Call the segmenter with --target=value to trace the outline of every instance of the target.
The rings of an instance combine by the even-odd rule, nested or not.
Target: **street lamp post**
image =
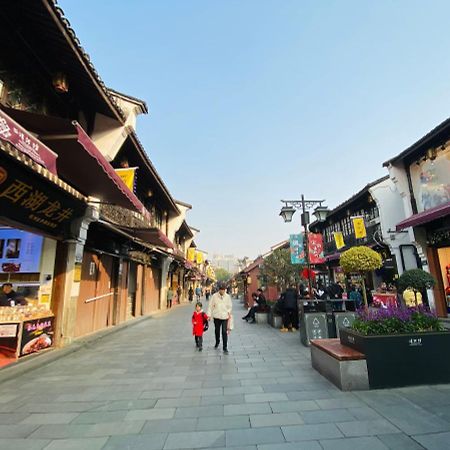
[[[310,222],[309,210],[315,206],[314,214],[319,221],[324,221],[328,213],[329,209],[321,204],[326,200],[305,200],[303,193],[301,196],[301,200],[281,200],[284,205],[281,210],[280,215],[286,223],[291,222],[294,214],[296,210],[301,209],[301,223],[304,228],[304,242],[305,256],[308,272],[308,277],[309,295],[312,296],[311,269],[309,250],[308,233],[309,233],[308,226]]]

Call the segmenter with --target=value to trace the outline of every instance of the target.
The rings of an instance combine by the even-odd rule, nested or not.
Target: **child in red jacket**
[[[193,334],[195,338],[196,345],[199,351],[202,351],[203,337],[203,333],[205,330],[205,324],[208,324],[208,319],[207,315],[203,312],[202,307],[202,303],[197,301],[195,308],[192,318],[193,330]]]

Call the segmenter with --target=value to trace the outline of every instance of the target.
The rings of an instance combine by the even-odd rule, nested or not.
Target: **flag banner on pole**
[[[290,246],[291,264],[305,264],[305,260],[304,241],[303,234],[291,234],[290,237]]]
[[[365,226],[364,221],[364,217],[358,216],[360,217],[352,217],[353,227],[354,227],[355,237],[358,239],[365,238],[367,235]]]
[[[310,264],[321,264],[325,262],[324,253],[322,234],[318,233],[308,233],[308,245]]]
[[[195,248],[189,248],[187,251],[187,257],[188,261],[195,262],[196,260],[196,254],[195,256],[196,251]]]
[[[196,263],[198,264],[202,264],[204,260],[203,257],[203,253],[198,251],[196,253]]]
[[[337,251],[338,250],[342,248],[345,247],[345,242],[343,237],[343,233],[340,231],[336,232],[334,232],[334,237]]]
[[[123,168],[115,169],[115,171],[120,178],[121,178],[125,185],[129,188],[131,192],[134,192],[135,185],[136,171],[138,167],[133,167],[131,168]]]

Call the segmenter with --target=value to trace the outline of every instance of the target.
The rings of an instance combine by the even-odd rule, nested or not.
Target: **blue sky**
[[[336,206],[371,181],[386,174],[382,162],[399,153],[450,115],[450,34],[448,30],[450,3],[446,1],[278,0],[132,0],[125,3],[121,0],[60,0],[59,3],[106,84],[115,89],[146,100],[151,114],[139,118],[138,133],[149,155],[175,198],[193,204],[188,223],[202,230],[196,242],[205,251],[255,257],[300,229],[299,213],[291,225],[284,224],[278,215],[282,198],[298,198],[302,192],[308,198],[324,198],[329,207]]]

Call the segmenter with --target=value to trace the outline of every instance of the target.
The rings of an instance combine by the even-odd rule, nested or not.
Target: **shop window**
[[[400,248],[403,271],[409,270],[412,269],[417,269],[418,267],[418,262],[417,251],[414,245],[401,245]]]

